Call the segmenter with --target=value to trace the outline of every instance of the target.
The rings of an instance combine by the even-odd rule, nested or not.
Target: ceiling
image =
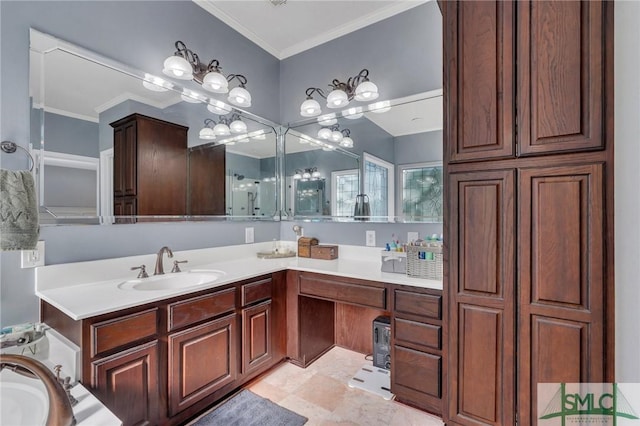
[[[428,0],[352,0],[348,1],[320,0],[286,0],[282,4],[274,5],[283,1],[276,0],[192,0],[198,5],[280,60],[314,47],[427,2]]]

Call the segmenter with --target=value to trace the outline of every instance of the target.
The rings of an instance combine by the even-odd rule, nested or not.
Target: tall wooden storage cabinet
[[[110,124],[114,129],[114,215],[186,215],[187,185],[187,127],[182,126],[138,114],[132,114]]]
[[[544,382],[598,382],[613,381],[613,87],[612,83],[613,3],[593,1],[543,1],[443,2],[445,83],[445,172],[448,178],[445,237],[448,247],[447,272],[445,280],[447,312],[445,357],[449,363],[444,415],[447,424],[472,425],[537,425],[537,384]]]

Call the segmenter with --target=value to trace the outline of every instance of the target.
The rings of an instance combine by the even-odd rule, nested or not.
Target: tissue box
[[[329,260],[338,259],[338,245],[315,245],[311,247],[311,258],[318,259]]]
[[[302,237],[298,239],[298,256],[302,257],[311,258],[311,246],[318,245],[319,242],[317,238],[309,237]]]
[[[388,272],[406,274],[407,270],[407,254],[404,252],[382,251],[381,256],[382,261],[381,266],[381,272]]]

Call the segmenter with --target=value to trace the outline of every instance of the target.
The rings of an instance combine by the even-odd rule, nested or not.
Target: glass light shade
[[[336,114],[334,113],[329,113],[331,114],[326,114],[321,116],[317,118],[318,123],[323,126],[331,126],[337,123]]]
[[[391,106],[390,101],[386,100],[387,101],[381,101],[373,103],[369,105],[368,106],[369,111],[376,113],[383,113],[388,112],[391,108]]]
[[[212,129],[208,127],[205,127],[200,130],[199,134],[199,138],[201,139],[208,140],[212,140],[216,138],[216,136],[213,129]]]
[[[349,101],[347,93],[340,89],[336,89],[329,93],[327,97],[327,107],[335,109],[335,108],[339,108],[347,105]]]
[[[323,128],[319,130],[317,136],[321,139],[323,139],[328,140],[331,136],[332,132],[330,129],[326,128]]]
[[[341,132],[337,131],[333,131],[331,134],[330,140],[334,142],[341,142],[344,137],[344,136]]]
[[[266,135],[264,130],[259,130],[248,134],[249,138],[250,136],[252,139],[259,140],[264,140],[266,139]]]
[[[213,130],[215,135],[220,136],[226,136],[230,135],[230,131],[229,127],[225,124],[223,123],[219,123],[214,126]]]
[[[348,119],[357,119],[362,117],[363,116],[362,107],[352,107],[342,111],[343,118],[344,117]]]
[[[202,83],[202,86],[204,89],[214,93],[228,93],[228,82],[224,76],[220,72],[210,71],[205,76]]]
[[[300,111],[300,115],[304,117],[313,117],[319,115],[321,111],[321,106],[316,100],[312,99],[307,99],[301,104]]]
[[[145,77],[142,84],[146,89],[157,92],[164,92],[169,90],[169,88],[174,87],[170,83],[163,79],[149,74],[145,74]]]
[[[169,56],[164,62],[163,73],[171,77],[183,80],[191,80],[193,77],[193,70],[191,64],[185,59],[179,56]]]
[[[313,171],[311,175],[314,178],[319,178],[321,176],[320,172],[316,171]]]
[[[229,127],[231,132],[234,133],[246,133],[247,131],[247,125],[242,121],[238,119],[230,123]]]
[[[349,137],[344,137],[342,141],[340,143],[341,146],[347,148],[352,148],[353,146],[353,140]]]
[[[205,101],[206,97],[203,95],[195,91],[188,89],[183,89],[183,91],[181,95],[181,99],[186,102],[191,103],[200,103]]]
[[[312,175],[308,172],[304,172],[302,175],[302,178],[305,179],[309,179],[311,176]]]
[[[370,81],[365,81],[357,85],[354,98],[358,101],[369,101],[377,99],[379,95],[377,86]]]
[[[239,87],[235,87],[229,92],[228,101],[234,105],[238,106],[249,107],[251,106],[251,96],[249,92],[245,88]]]
[[[207,104],[207,109],[211,112],[215,114],[221,115],[225,115],[230,112],[232,111],[232,107],[220,101],[211,99],[208,105]]]
[[[297,180],[302,178],[302,175],[300,173],[296,173],[292,176],[294,177],[292,178]]]

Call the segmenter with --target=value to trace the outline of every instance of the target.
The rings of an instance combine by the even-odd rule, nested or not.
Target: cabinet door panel
[[[243,337],[242,341],[243,351],[243,373],[245,374],[256,370],[268,363],[272,358],[271,341],[272,337],[271,300],[249,308],[243,309],[242,313],[243,323]]]
[[[158,361],[158,345],[156,341],[110,356],[106,358],[97,360],[92,362],[92,386],[101,400],[125,425],[141,425],[156,424],[159,412]]]
[[[123,126],[124,136],[124,142],[122,163],[123,171],[123,187],[124,195],[129,196],[133,196],[137,195],[137,124],[133,122]]]
[[[515,266],[514,240],[515,212],[514,208],[515,174],[513,170],[452,174],[450,180],[450,234],[451,246],[449,267],[448,370],[449,381],[448,398],[448,419],[457,424],[471,425],[484,424],[514,424],[515,332],[514,280]]]
[[[603,382],[606,352],[604,342],[604,241],[603,168],[601,164],[582,165],[520,170],[519,175],[520,212],[519,229],[521,254],[518,280],[520,284],[519,322],[520,326],[519,375],[519,388],[521,415],[524,422],[536,420],[537,382]]]
[[[518,39],[517,46],[519,57],[518,84],[519,140],[520,154],[527,155],[575,150],[595,149],[604,148],[603,119],[604,89],[604,46],[605,40],[603,36],[604,2],[594,1],[529,1],[518,3]]]
[[[237,376],[236,357],[237,352],[236,323],[236,314],[197,326],[178,333],[170,334],[168,340],[168,361],[169,369],[168,382],[170,415],[174,415],[225,385],[235,380]]]
[[[514,87],[513,83],[514,67],[514,49],[512,41],[514,24],[513,3],[506,1],[493,2],[487,1],[447,2],[445,17],[447,21],[445,27],[450,31],[445,48],[445,80],[449,89],[447,93],[449,145],[447,150],[450,162],[512,157],[514,153]]]

